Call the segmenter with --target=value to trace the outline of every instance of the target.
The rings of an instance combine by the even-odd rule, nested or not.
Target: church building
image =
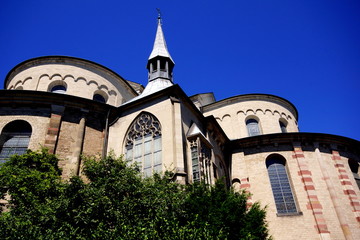
[[[298,112],[295,106],[284,98],[267,94],[249,94],[234,96],[218,101],[211,92],[189,96],[172,80],[175,63],[168,50],[159,16],[154,45],[147,62],[148,82],[146,86],[126,80],[110,69],[89,60],[63,56],[44,56],[24,61],[10,70],[4,82],[4,90],[0,90],[0,162],[5,162],[13,153],[22,154],[28,149],[37,150],[43,146],[59,156],[64,179],[74,175],[81,175],[81,155],[98,155],[103,157],[112,151],[118,156],[123,155],[127,161],[138,163],[144,176],[149,176],[156,172],[173,171],[175,181],[185,184],[200,181],[212,184],[218,179],[223,179],[229,187],[250,192],[249,204],[260,202],[262,207],[267,206],[267,220],[270,234],[277,240],[302,239],[360,239],[360,179],[359,174],[360,142],[351,138],[321,133],[301,133],[298,128]]]

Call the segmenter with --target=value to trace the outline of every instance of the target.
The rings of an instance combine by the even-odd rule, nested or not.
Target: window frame
[[[355,160],[351,158],[349,160],[348,158],[348,163],[350,170],[351,171],[354,178],[355,182],[357,184],[359,191],[360,189],[360,182],[359,167],[360,169],[359,163]]]
[[[32,128],[30,124],[26,121],[22,120],[15,120],[6,124],[3,129],[0,136],[1,141],[0,152],[0,164],[1,164],[9,160],[12,155],[16,154],[21,155],[25,153],[28,149],[32,133]]]
[[[266,160],[266,166],[268,174],[270,186],[272,193],[275,206],[277,212],[277,216],[289,216],[302,214],[299,210],[297,202],[296,197],[292,184],[289,172],[287,167],[286,160],[284,157],[278,154],[273,154],[268,156]]]
[[[280,120],[279,119],[279,124],[281,132],[282,133],[287,133],[288,132],[287,129],[287,124]]]
[[[52,82],[51,82],[48,87],[48,92],[60,94],[64,94],[68,91],[68,87],[65,81],[61,80],[56,80]],[[59,90],[55,90],[53,89],[57,87],[59,88],[61,87],[65,89]]]
[[[126,135],[125,144],[125,158],[127,162],[137,163],[141,171],[145,177],[149,177],[154,173],[162,173],[162,144],[161,125],[155,116],[149,113],[144,112],[138,115],[132,123],[129,128]],[[150,160],[150,164],[149,165],[147,161]]]
[[[249,137],[256,136],[258,136],[262,134],[261,128],[260,127],[260,123],[259,119],[253,117],[249,117],[245,122],[247,130]]]

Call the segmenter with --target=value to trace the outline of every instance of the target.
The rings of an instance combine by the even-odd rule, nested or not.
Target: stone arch
[[[222,121],[223,121],[227,119],[231,119],[231,118],[230,114],[225,114],[224,116],[223,114]]]
[[[246,113],[243,111],[241,110],[237,112],[237,115],[243,114],[245,117]]]
[[[98,88],[99,88],[99,84],[95,81],[93,80],[91,80],[86,84],[90,86],[92,84],[93,84]]]
[[[19,81],[16,82],[12,87],[16,89],[17,87],[21,85],[22,87],[23,83],[20,79]]]
[[[273,115],[277,114],[280,118],[281,116],[281,115],[276,109],[273,113]]]
[[[258,109],[254,112],[257,114],[260,112],[263,114],[265,114],[263,110],[262,109]]]
[[[246,115],[252,114],[250,115],[256,115],[256,114],[252,109],[248,109],[247,111],[246,109]]]
[[[48,79],[52,81],[57,80],[63,80],[62,76],[60,74],[56,73],[57,74],[54,74]]]
[[[268,114],[274,115],[273,114],[273,113],[270,109],[266,109],[265,111],[265,115]]]
[[[107,92],[108,91],[108,87],[104,85],[102,85],[98,86],[99,91],[100,90],[104,90],[104,88]]]

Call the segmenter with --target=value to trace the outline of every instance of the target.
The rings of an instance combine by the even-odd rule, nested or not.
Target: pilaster
[[[319,200],[318,196],[312,177],[312,173],[309,168],[308,163],[302,150],[300,143],[293,143],[294,151],[292,157],[294,159],[297,161],[299,169],[298,174],[300,176],[304,186],[308,199],[307,209],[311,211],[314,217],[315,221],[315,228],[319,234],[321,239],[331,239],[327,224],[323,214],[323,209],[322,205]]]

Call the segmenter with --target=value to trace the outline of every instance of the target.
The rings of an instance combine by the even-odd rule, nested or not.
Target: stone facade
[[[51,88],[57,85],[62,85],[66,87],[66,94],[77,96],[84,98],[93,99],[93,94],[101,94],[109,105],[118,106],[122,103],[132,98],[137,95],[136,91],[131,87],[129,83],[110,70],[92,62],[76,58],[51,56],[29,60],[16,67],[8,74],[5,88],[10,90],[14,89],[23,90],[46,91],[51,91]]]
[[[139,84],[127,81],[117,74],[103,66],[86,60],[68,57],[52,56],[33,59],[21,63],[11,70],[5,80],[5,89],[0,92],[0,146],[2,152],[10,138],[25,137],[15,130],[6,127],[21,119],[32,127],[27,148],[37,150],[43,146],[59,156],[64,179],[81,174],[81,155],[91,155],[104,156],[111,151],[127,160],[138,162],[143,172],[174,171],[174,180],[185,184],[197,181],[204,181],[211,184],[222,177],[228,186],[251,193],[249,204],[259,201],[262,206],[267,206],[267,218],[271,235],[276,239],[356,239],[360,234],[360,192],[356,180],[359,176],[360,145],[358,141],[344,137],[325,134],[300,133],[298,127],[298,112],[291,103],[280,97],[264,94],[240,95],[216,102],[212,92],[188,97],[178,85],[173,85],[172,72],[174,64],[168,52],[159,24],[153,51],[148,62],[149,82],[145,89]],[[276,193],[290,199],[289,212],[283,212]],[[277,181],[283,181],[280,190],[271,172],[274,166],[282,174]],[[102,95],[103,101],[96,101],[95,94]],[[52,89],[59,85],[62,95]]]

